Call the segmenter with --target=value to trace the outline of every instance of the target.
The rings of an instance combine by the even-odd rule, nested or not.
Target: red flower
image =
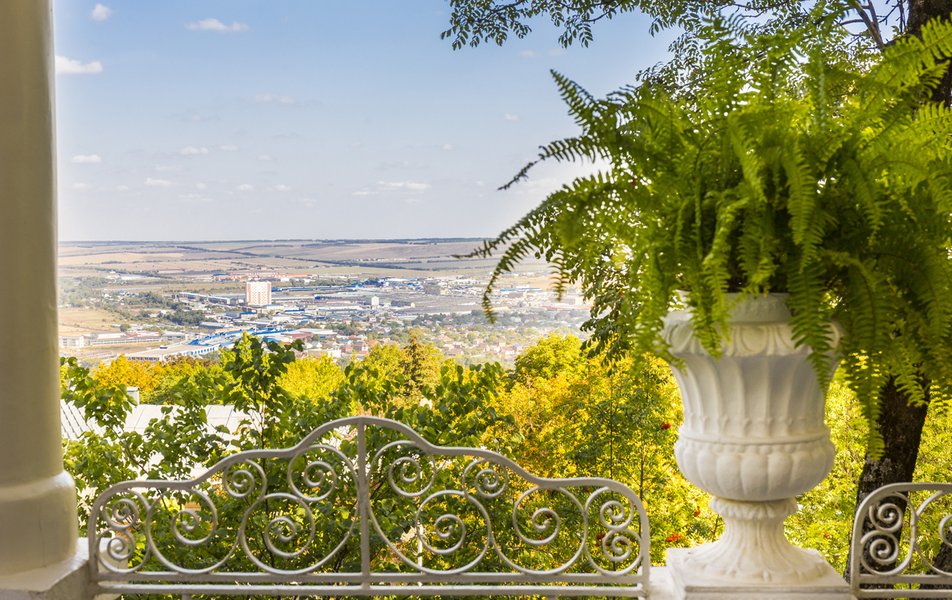
[[[683,534],[676,532],[667,537],[665,540],[668,543],[677,543],[682,541],[686,538]]]
[[[661,425],[661,429],[666,430],[670,429],[672,426],[670,422],[663,422]]]
[[[700,509],[695,509],[693,513],[694,517],[699,517],[701,513]]]

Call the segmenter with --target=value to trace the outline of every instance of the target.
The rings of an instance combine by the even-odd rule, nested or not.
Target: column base
[[[718,540],[691,549],[691,553],[684,559],[686,568],[702,576],[727,579],[735,582],[758,583],[776,583],[791,582],[795,584],[823,577],[829,568],[827,562],[814,553],[792,545],[785,536],[783,523],[788,516],[796,512],[797,506],[794,498],[764,502],[750,502],[730,500],[714,497],[710,505],[724,520],[724,533]]]
[[[673,586],[674,600],[852,600],[849,584],[814,550],[803,550],[815,555],[816,560],[825,564],[822,575],[802,582],[787,581],[774,583],[740,581],[703,574],[687,565],[697,549],[668,549],[666,562]]]
[[[57,475],[15,485],[0,485],[0,577],[22,573],[67,560],[72,556],[77,537],[76,491],[72,478],[64,470]]]
[[[0,576],[0,600],[85,600],[90,598],[88,559],[88,544],[86,539],[79,539],[73,554],[68,559],[50,566],[10,575]]]

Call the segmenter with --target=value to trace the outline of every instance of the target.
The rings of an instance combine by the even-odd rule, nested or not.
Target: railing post
[[[358,507],[360,530],[361,571],[364,581],[364,585],[368,585],[370,580],[370,558],[369,500],[370,493],[369,489],[367,463],[366,424],[361,420],[358,424],[358,451],[357,484]]]

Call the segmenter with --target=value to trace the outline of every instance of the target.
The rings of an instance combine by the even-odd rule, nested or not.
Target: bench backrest
[[[352,417],[324,424],[291,449],[246,451],[226,458],[205,473],[190,481],[137,481],[120,483],[103,492],[94,503],[89,522],[90,566],[97,593],[245,595],[263,593],[322,595],[443,595],[644,596],[650,564],[648,522],[642,502],[631,489],[615,481],[597,478],[549,479],[535,477],[502,455],[480,449],[433,446],[401,423],[373,417]]]

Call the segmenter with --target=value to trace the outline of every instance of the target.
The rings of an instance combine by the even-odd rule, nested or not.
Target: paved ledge
[[[676,600],[673,582],[670,572],[667,567],[656,567],[652,566],[650,572],[650,579],[648,585],[648,600]]]
[[[667,555],[667,567],[651,570],[651,590],[658,589],[658,596],[650,595],[648,600],[852,600],[850,587],[834,569],[824,562],[826,573],[821,577],[802,582],[796,581],[790,582],[738,584],[706,576],[692,571],[684,562],[693,549],[669,549]],[[665,571],[658,578],[656,583],[655,571]]]
[[[88,597],[88,543],[86,539],[79,539],[76,550],[72,557],[55,565],[12,575],[0,577],[0,600],[80,600]]]

